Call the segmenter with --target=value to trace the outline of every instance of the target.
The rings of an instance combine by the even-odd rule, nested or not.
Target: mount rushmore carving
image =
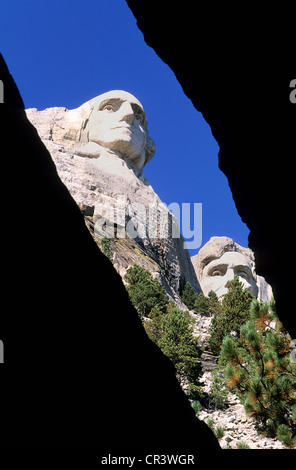
[[[184,240],[179,231],[176,218],[160,199],[143,173],[143,168],[151,159],[155,152],[155,143],[149,135],[146,115],[142,105],[134,96],[127,92],[118,89],[102,94],[88,101],[76,109],[70,110],[55,107],[39,111],[35,108],[26,110],[27,115],[50,152],[60,177],[85,215],[87,224],[94,237],[109,236],[113,254],[113,265],[123,277],[127,268],[135,263],[148,270],[162,282],[168,295],[180,305],[180,296],[186,282],[190,282],[198,294],[201,290],[188,251],[184,247]],[[125,231],[128,236],[117,236]],[[156,229],[150,231],[150,226]],[[121,217],[117,217],[120,210]],[[132,237],[131,232],[137,234]]]
[[[114,254],[113,262],[116,269],[123,276],[130,265],[136,263],[148,270],[163,283],[168,295],[180,305],[181,292],[188,281],[198,293],[202,291],[206,295],[213,289],[220,298],[227,290],[226,283],[237,273],[245,286],[261,301],[271,300],[271,289],[262,277],[256,275],[254,255],[251,250],[240,246],[228,237],[212,237],[191,260],[179,231],[176,219],[159,198],[143,174],[143,169],[155,154],[155,143],[149,134],[147,118],[143,107],[139,100],[129,93],[121,90],[114,90],[102,94],[90,100],[73,110],[57,107],[50,108],[40,111],[34,108],[26,111],[30,120],[37,129],[40,136],[50,152],[57,168],[60,177],[84,213],[87,224],[93,235],[110,237]],[[124,239],[117,235],[132,225],[136,236],[131,236],[131,231],[126,230],[128,237]],[[154,224],[158,228],[152,237],[146,228]],[[171,230],[166,227],[166,236],[161,235],[165,228],[161,226],[164,220]],[[123,210],[121,220],[117,217],[119,204]],[[154,207],[155,211],[146,213],[146,207]]]
[[[260,301],[265,302],[270,301],[272,294],[271,288],[266,282],[264,278],[256,274],[254,253],[250,249],[241,246],[228,237],[213,237],[199,250],[198,254],[191,258],[194,267],[203,292],[207,296],[212,289],[220,299],[227,291],[227,283],[235,277],[233,276],[238,276],[244,287],[250,291]]]

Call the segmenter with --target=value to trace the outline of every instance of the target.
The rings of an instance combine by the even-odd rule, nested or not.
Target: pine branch
[[[262,351],[258,351],[258,352],[260,356],[261,363],[262,369],[261,378],[260,376],[260,381],[265,389],[267,390],[267,386],[265,385],[263,381],[263,377],[265,373],[265,368],[263,358],[261,352]]]

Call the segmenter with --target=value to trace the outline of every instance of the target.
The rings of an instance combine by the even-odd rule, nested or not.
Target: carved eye
[[[241,271],[237,273],[238,276],[245,279],[248,279],[249,277],[247,273],[243,271]]]
[[[109,112],[113,111],[114,109],[112,105],[110,104],[108,104],[104,106],[103,109],[104,110],[108,111]]]
[[[227,270],[227,266],[225,265],[215,265],[217,266],[212,266],[212,267],[209,271],[209,276],[214,277],[219,276],[223,276],[225,275]]]
[[[221,276],[222,274],[222,272],[220,270],[216,269],[211,272],[211,276]]]

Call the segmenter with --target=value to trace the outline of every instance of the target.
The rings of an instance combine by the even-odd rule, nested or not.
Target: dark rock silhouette
[[[236,7],[232,4],[208,2],[188,3],[170,3],[168,8],[160,8],[159,2],[127,0],[147,43],[174,72],[185,93],[192,101],[197,110],[201,111],[220,147],[219,156],[219,167],[226,175],[239,214],[250,230],[249,246],[255,253],[257,273],[263,276],[272,287],[276,301],[278,314],[292,338],[296,337],[295,316],[292,312],[294,284],[291,238],[293,234],[293,186],[294,174],[293,167],[296,151],[295,127],[296,123],[296,105],[290,102],[290,81],[296,78],[295,66],[292,59],[293,55],[295,7],[282,5],[250,3]]]
[[[1,55],[1,79],[4,84],[4,104],[0,104],[3,160],[1,188],[3,209],[2,226],[2,303],[0,336],[4,344],[5,362],[1,371],[0,401],[1,405],[0,448],[93,449],[104,452],[132,451],[167,450],[195,452],[220,449],[216,439],[206,425],[198,420],[177,381],[171,363],[148,338],[123,286],[121,279],[107,259],[99,250],[85,225],[83,217],[68,191],[59,179],[54,165],[48,152],[25,115],[22,99]]]

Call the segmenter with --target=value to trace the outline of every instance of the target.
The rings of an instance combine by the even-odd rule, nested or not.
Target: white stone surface
[[[272,438],[268,438],[258,432],[256,428],[255,421],[252,417],[247,416],[242,405],[236,395],[230,392],[228,397],[229,405],[225,410],[213,409],[202,409],[198,414],[198,418],[207,423],[208,419],[213,419],[215,428],[218,426],[224,428],[225,432],[224,436],[219,442],[222,448],[238,449],[238,444],[244,443],[248,445],[250,449],[284,449],[284,447],[278,439]],[[202,379],[204,392],[208,392],[210,389],[212,381],[212,377],[211,372],[204,372]]]
[[[272,294],[272,290],[263,277],[257,275],[255,269],[255,260],[253,252],[249,248],[245,248],[235,243],[230,237],[212,237],[200,250],[197,255],[192,257],[192,263],[204,294],[207,296],[212,289],[220,299],[227,291],[227,283],[237,275],[244,286],[259,300],[263,302],[270,301]]]
[[[180,291],[188,280],[197,292],[201,291],[188,251],[183,245],[184,241],[182,237],[172,237],[172,227],[177,225],[176,219],[162,202],[142,172],[145,165],[154,155],[155,145],[149,135],[146,115],[140,102],[127,92],[115,90],[98,96],[74,110],[63,108],[51,108],[40,111],[33,109],[26,110],[27,116],[35,127],[51,155],[61,179],[79,206],[90,215],[90,225],[94,225],[94,233],[98,236],[117,234],[113,242],[115,267],[123,277],[127,268],[135,262],[150,270],[154,276],[160,279],[170,297],[181,307]]]
[[[61,143],[75,150],[75,153],[90,159],[94,158],[99,167],[100,157],[114,157],[128,161],[138,175],[142,172],[145,165],[153,156],[155,152],[155,143],[149,136],[147,119],[142,104],[130,93],[120,90],[115,90],[102,94],[85,103],[76,109],[70,110],[64,108],[54,107],[39,111],[35,108],[27,110],[27,116],[36,127],[42,140],[51,140],[57,143]]]

